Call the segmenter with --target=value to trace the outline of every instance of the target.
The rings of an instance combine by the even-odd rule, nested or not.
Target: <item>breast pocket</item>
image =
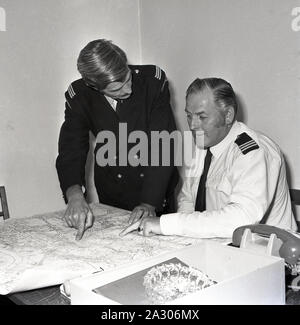
[[[214,191],[215,192],[222,194],[223,194],[226,196],[230,196],[232,192],[232,187],[227,177],[223,175],[224,176],[220,176],[210,177],[207,179],[207,187]]]

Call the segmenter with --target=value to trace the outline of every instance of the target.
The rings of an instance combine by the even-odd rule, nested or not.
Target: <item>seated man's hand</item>
[[[119,235],[122,237],[133,231],[137,230],[139,234],[141,234],[145,236],[151,236],[157,234],[161,234],[160,222],[160,218],[156,217],[147,217],[149,218],[145,218],[141,219],[130,225],[122,231]]]
[[[156,217],[158,218],[146,218],[141,221],[138,231],[140,232],[145,236],[150,236],[155,235],[162,234],[160,224],[160,218]]]
[[[75,240],[80,240],[82,237],[86,229],[90,228],[93,224],[94,218],[89,206],[86,201],[84,197],[75,196],[68,200],[68,205],[64,217],[66,222],[68,226],[78,229]]]
[[[145,203],[141,203],[141,204],[135,207],[131,213],[129,220],[129,223],[132,224],[139,220],[143,218],[152,217],[156,217],[155,207],[151,205]]]

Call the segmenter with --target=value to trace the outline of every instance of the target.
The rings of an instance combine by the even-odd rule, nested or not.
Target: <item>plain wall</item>
[[[6,11],[6,31],[0,31],[0,185],[5,185],[11,218],[23,217],[35,214],[54,211],[65,207],[58,181],[55,165],[59,130],[64,117],[64,92],[72,81],[79,78],[76,67],[76,62],[79,52],[89,41],[99,38],[108,38],[125,49],[131,62],[140,63],[140,54],[138,8],[138,0],[5,0],[0,2],[0,7]]]
[[[76,59],[81,48],[89,41],[96,38],[110,38],[125,50],[132,63],[152,63],[160,65],[167,73],[173,97],[173,106],[180,129],[187,129],[184,112],[184,96],[187,86],[195,77],[216,76],[223,77],[232,83],[240,98],[242,109],[239,115],[249,126],[267,134],[279,144],[287,159],[292,188],[300,188],[300,148],[297,129],[299,122],[300,81],[299,76],[300,32],[292,29],[293,21],[297,28],[299,24],[292,15],[292,9],[300,5],[299,1],[284,0],[119,0],[2,0],[0,6],[6,12],[6,31],[0,31],[0,184],[6,187],[11,217],[20,217],[57,210],[65,207],[61,194],[54,164],[57,154],[57,140],[64,113],[64,93],[70,82],[79,77],[76,68]],[[92,190],[91,200],[97,200]],[[92,173],[89,178],[92,187]]]
[[[288,176],[291,187],[300,189],[300,144],[299,139],[300,105],[300,10],[300,1],[289,0],[175,0],[141,0],[141,34],[143,63],[155,62],[165,70],[169,79],[173,96],[173,105],[180,129],[188,129],[184,112],[185,102],[185,92],[189,84],[197,77],[220,77],[229,81],[238,94],[241,104],[239,118],[251,127],[264,133],[274,140],[281,148],[285,156],[288,168]],[[292,15],[293,8],[295,16]]]

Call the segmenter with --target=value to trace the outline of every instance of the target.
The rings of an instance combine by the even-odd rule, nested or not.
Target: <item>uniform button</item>
[[[141,172],[140,177],[143,178],[144,176],[143,172],[142,174]]]
[[[118,174],[117,176],[120,180],[122,178],[122,174]]]
[[[135,154],[134,159],[138,159],[139,157],[140,156],[136,155]]]
[[[117,160],[117,156],[114,156],[114,160]]]

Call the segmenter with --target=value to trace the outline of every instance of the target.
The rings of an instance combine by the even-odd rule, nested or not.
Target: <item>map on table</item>
[[[75,241],[76,230],[65,225],[63,216],[64,211],[17,219],[10,219],[0,222],[0,294],[4,295],[15,292],[28,290],[60,284],[72,278],[98,271],[112,269],[119,266],[129,264],[134,261],[141,261],[151,257],[182,248],[188,245],[198,243],[200,239],[175,236],[159,236],[145,237],[134,232],[130,233],[124,237],[120,237],[119,233],[128,225],[129,212],[100,204],[90,204],[95,217],[94,226],[87,230],[80,241]]]

